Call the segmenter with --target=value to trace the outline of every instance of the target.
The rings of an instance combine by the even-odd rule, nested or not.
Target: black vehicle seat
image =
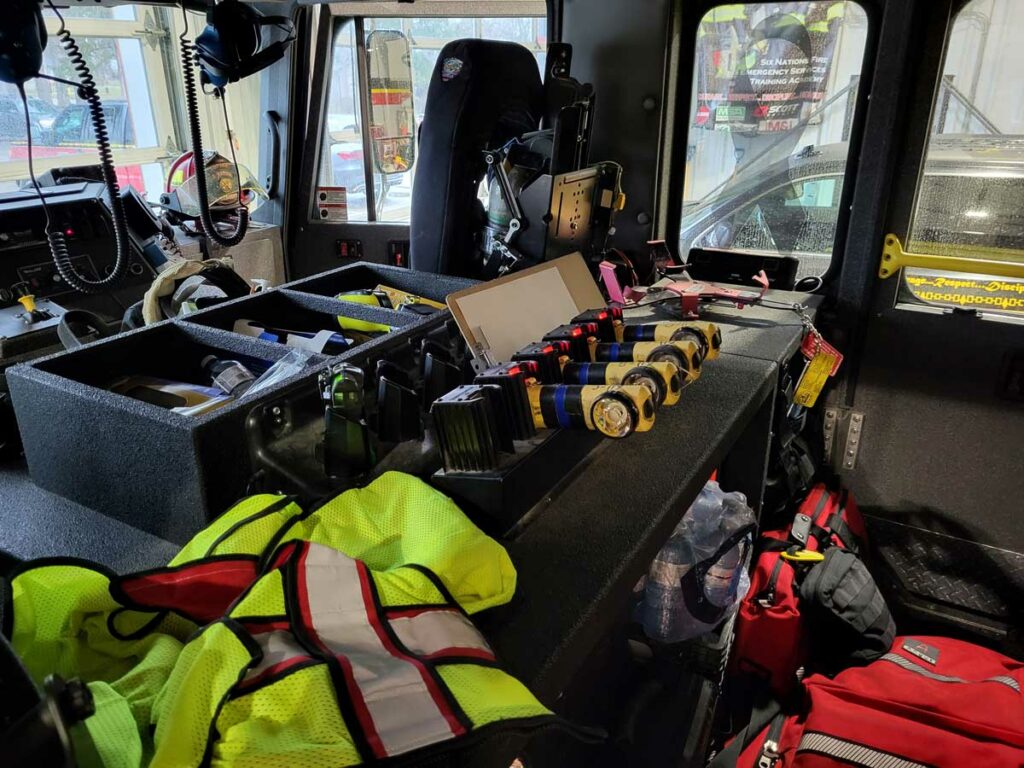
[[[528,49],[515,43],[470,39],[449,42],[441,51],[431,78],[419,139],[418,162],[412,194],[410,234],[410,266],[414,269],[436,273],[471,276],[476,250],[474,235],[483,225],[483,208],[476,194],[486,170],[483,150],[499,148],[510,140],[538,128],[544,109],[544,93],[536,59]]]

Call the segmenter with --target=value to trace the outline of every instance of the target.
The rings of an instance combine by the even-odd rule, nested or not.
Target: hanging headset
[[[43,207],[46,219],[45,231],[56,270],[68,286],[83,293],[98,293],[118,282],[127,268],[129,243],[126,217],[118,183],[102,104],[94,79],[76,42],[67,30],[63,18],[50,0],[46,3],[61,22],[57,35],[78,76],[78,84],[40,73],[47,37],[40,0],[14,0],[4,10],[4,22],[0,26],[0,80],[14,84],[22,97],[28,141],[28,161],[31,180]],[[36,178],[32,155],[32,129],[24,83],[36,76],[78,87],[79,96],[87,103],[100,157],[100,166],[110,205],[116,245],[115,266],[105,278],[92,280],[81,276],[74,267],[64,233],[58,228],[53,231],[46,199]]]
[[[188,40],[187,16],[184,1],[182,9],[186,25],[180,39],[186,102],[191,136],[201,220],[206,235],[222,246],[233,246],[242,241],[248,229],[248,210],[242,200],[241,179],[227,115],[224,93],[227,84],[259,72],[282,58],[295,38],[293,24],[289,18],[275,16],[267,17],[239,0],[224,0],[211,8],[207,15],[208,26],[191,44]],[[197,64],[200,70],[202,85],[211,87],[215,96],[221,99],[236,173],[239,198],[237,212],[238,219],[234,232],[227,236],[218,230],[211,214],[198,109],[198,98],[194,69]],[[283,33],[283,39],[264,45],[264,28],[274,28]]]
[[[194,40],[203,83],[220,88],[256,73],[281,59],[295,38],[293,22],[286,17],[278,16],[265,17],[255,9],[237,0],[225,0],[212,8],[208,14],[208,27]],[[276,30],[283,34],[283,38],[264,46],[264,29]]]

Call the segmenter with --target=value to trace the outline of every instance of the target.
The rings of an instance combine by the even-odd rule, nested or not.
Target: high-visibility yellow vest
[[[240,503],[194,538],[167,567],[119,578],[92,565],[47,561],[25,569],[13,579],[13,644],[37,680],[52,672],[88,681],[97,703],[97,715],[85,721],[105,768],[151,766],[350,766],[424,750],[458,748],[460,738],[488,725],[538,726],[555,720],[524,686],[499,667],[487,642],[468,618],[470,614],[511,599],[516,574],[504,548],[474,527],[450,500],[414,478],[389,472],[364,489],[347,492],[309,514],[285,497],[257,496]]]
[[[725,23],[746,20],[746,4],[730,4],[718,6],[708,11],[702,19],[703,22],[714,23]]]

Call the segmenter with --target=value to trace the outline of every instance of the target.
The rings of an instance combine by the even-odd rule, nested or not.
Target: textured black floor
[[[41,490],[31,482],[23,463],[0,464],[0,551],[8,557],[23,560],[45,557],[76,557],[101,563],[119,572],[124,572],[163,565],[179,550],[178,546],[91,510],[54,494]],[[128,482],[145,482],[145,478],[139,478]]]
[[[915,596],[940,606],[944,605],[1007,623],[1024,623],[1024,554],[980,544],[941,530],[933,519],[924,511],[902,523],[876,516],[867,516],[869,531],[877,553],[898,579],[902,587]]]

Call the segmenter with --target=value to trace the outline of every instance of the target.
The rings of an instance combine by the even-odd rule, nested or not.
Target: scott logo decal
[[[441,77],[444,82],[450,81],[459,75],[463,68],[464,64],[462,60],[457,58],[452,57],[444,60],[442,66],[442,70]]]

